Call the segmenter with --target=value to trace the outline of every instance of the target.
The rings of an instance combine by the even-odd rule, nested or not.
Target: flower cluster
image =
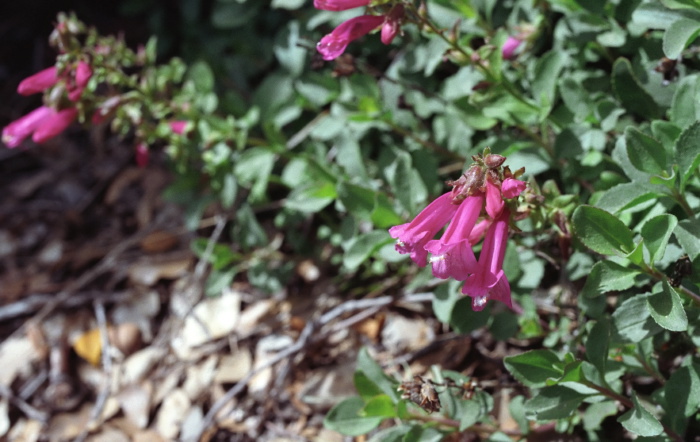
[[[78,111],[73,104],[80,98],[92,75],[92,70],[89,64],[82,60],[60,72],[54,67],[47,68],[23,80],[17,88],[18,93],[25,95],[45,92],[50,89],[66,93],[68,100],[60,109],[45,105],[41,106],[28,114],[12,122],[2,130],[2,141],[9,147],[16,147],[25,139],[31,135],[34,142],[42,143],[62,132],[77,118]]]
[[[501,167],[506,157],[490,153],[487,149],[482,156],[473,156],[475,162],[458,180],[448,182],[453,189],[430,203],[412,222],[392,227],[389,231],[392,237],[397,239],[396,250],[403,254],[410,254],[411,259],[420,266],[425,266],[430,262],[434,276],[443,279],[452,278],[464,282],[462,293],[472,297],[473,310],[482,310],[489,299],[497,300],[514,309],[511,297],[510,286],[502,268],[511,220],[514,213],[509,201],[517,198],[526,187],[526,183],[517,179],[522,174],[523,169],[512,173],[508,167]],[[471,248],[484,238],[478,261]],[[449,224],[439,239],[433,238],[448,222]]]
[[[391,43],[400,30],[401,23],[404,17],[404,7],[400,3],[392,7],[385,13],[381,15],[362,15],[348,20],[342,23],[329,34],[323,37],[317,45],[318,52],[323,56],[324,60],[333,60],[342,54],[350,42],[365,35],[381,26],[381,42],[387,45]],[[314,0],[314,6],[318,9],[332,11],[341,11],[363,6],[369,6],[372,0]]]

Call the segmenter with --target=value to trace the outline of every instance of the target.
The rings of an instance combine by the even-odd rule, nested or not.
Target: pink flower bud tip
[[[367,6],[370,2],[370,0],[314,0],[314,7],[318,9],[332,11],[342,11],[354,8],[363,6]]]

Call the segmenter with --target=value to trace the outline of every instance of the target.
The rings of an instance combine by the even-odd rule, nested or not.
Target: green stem
[[[673,190],[673,198],[681,207],[690,219],[695,219],[695,214],[686,199],[684,195],[675,188]]]

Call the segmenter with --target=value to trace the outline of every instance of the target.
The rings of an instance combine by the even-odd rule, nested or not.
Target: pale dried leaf
[[[0,361],[4,361],[0,365],[0,385],[8,386],[14,381],[17,376],[27,376],[31,371],[33,363],[39,360],[39,354],[29,338],[26,336],[19,336],[17,337],[11,337],[7,339],[0,344]]]
[[[155,364],[165,356],[166,350],[162,348],[151,346],[137,352],[128,357],[122,365],[122,377],[121,377],[123,385],[127,385],[139,382],[151,369]]]
[[[275,304],[274,300],[267,300],[257,301],[243,310],[240,315],[240,318],[236,327],[236,331],[239,336],[247,336],[251,334],[262,318],[269,314],[269,313]]]
[[[159,434],[167,439],[174,440],[178,434],[185,416],[191,405],[190,401],[183,389],[176,389],[166,396],[157,414],[156,419],[155,427]]]
[[[187,368],[185,381],[183,385],[183,389],[191,400],[194,400],[200,396],[203,392],[209,388],[214,378],[216,372],[216,368],[218,360],[217,356],[212,355],[203,362],[196,365],[192,365]]]
[[[178,336],[172,340],[172,348],[182,359],[189,359],[191,349],[207,342],[227,335],[235,330],[240,313],[241,296],[239,292],[228,291],[218,298],[204,299],[194,307],[192,314],[185,319],[185,324]]]
[[[88,442],[130,442],[130,438],[125,434],[117,428],[108,427],[103,430],[87,439]]]
[[[9,413],[9,401],[4,397],[0,399],[0,436],[4,436],[10,428],[10,421],[8,413]]]
[[[145,382],[139,385],[131,385],[126,387],[117,395],[121,408],[128,420],[140,429],[145,429],[148,424],[150,409],[150,402],[153,390],[151,382]]]
[[[167,439],[163,438],[160,434],[153,430],[147,430],[135,433],[132,436],[132,442],[167,442]]]
[[[84,404],[78,411],[56,414],[50,422],[47,433],[51,442],[63,441],[75,439],[83,430],[88,425],[93,406],[92,404]]]
[[[239,381],[249,373],[252,369],[252,355],[248,349],[240,349],[233,354],[225,356],[221,359],[214,379],[215,383],[234,383]]]
[[[262,338],[258,343],[255,350],[255,356],[254,369],[267,365],[270,360],[275,357],[278,352],[287,348],[293,344],[293,339],[285,335],[272,335]],[[252,393],[261,393],[267,388],[272,378],[272,369],[269,367],[259,372],[250,380],[248,389]]]
[[[204,421],[204,414],[200,406],[192,406],[183,421],[180,436],[180,440],[183,442],[197,442],[196,437]]]
[[[386,321],[383,329],[381,333],[382,343],[384,347],[392,350],[396,354],[403,351],[410,350],[408,351],[417,350],[424,347],[434,339],[435,335],[433,331],[424,320],[413,320],[397,315],[387,315]]]
[[[42,423],[35,420],[30,420],[20,419],[11,429],[8,435],[8,440],[15,442],[37,442],[42,434]]]

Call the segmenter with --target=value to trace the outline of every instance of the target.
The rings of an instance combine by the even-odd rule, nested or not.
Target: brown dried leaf
[[[163,230],[156,230],[143,239],[140,244],[142,250],[148,253],[161,253],[172,249],[179,243],[179,239],[177,235]]]

